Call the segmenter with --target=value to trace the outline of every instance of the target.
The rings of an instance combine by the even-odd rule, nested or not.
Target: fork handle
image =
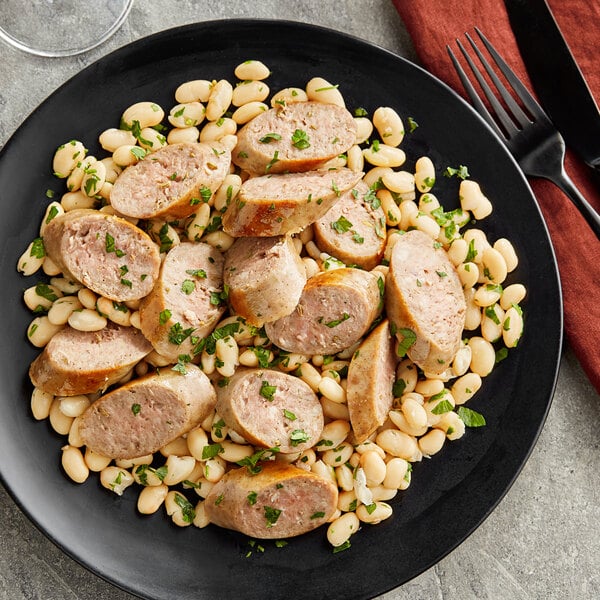
[[[579,210],[596,235],[600,241],[600,214],[596,211],[582,194],[564,170],[559,175],[551,179],[571,200]]]

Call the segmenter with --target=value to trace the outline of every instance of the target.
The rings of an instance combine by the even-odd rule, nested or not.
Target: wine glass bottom
[[[23,51],[40,56],[53,57],[70,56],[88,51],[104,42],[119,29],[129,14],[133,0],[1,0],[0,39]]]

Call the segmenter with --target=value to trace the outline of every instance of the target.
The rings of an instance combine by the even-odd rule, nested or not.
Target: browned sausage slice
[[[207,202],[221,184],[228,173],[231,159],[230,151],[219,142],[171,144],[148,155],[138,163],[124,170],[115,181],[110,197],[111,205],[120,213],[127,216],[146,219],[159,217],[184,218],[192,214],[197,204],[203,201]]]
[[[386,241],[386,218],[380,202],[373,192],[364,182],[360,181],[350,190],[344,193],[339,200],[323,217],[315,222],[313,226],[315,238],[315,242],[320,250],[330,254],[348,265],[356,265],[369,271],[379,264],[383,255]]]
[[[360,345],[352,357],[348,370],[347,385],[347,402],[352,426],[356,442],[361,443],[378,428],[386,419],[393,402],[393,385],[395,378],[395,371],[396,361],[394,347],[388,321],[384,319],[369,335]]]
[[[220,251],[205,243],[182,243],[172,248],[164,259],[158,280],[153,290],[142,302],[140,309],[141,330],[158,353],[174,361],[182,354],[192,355],[194,347],[198,340],[211,333],[226,308],[226,300],[220,297],[223,290],[223,256]]]
[[[313,446],[319,441],[324,423],[322,408],[316,395],[308,385],[299,378],[280,371],[269,369],[238,369],[235,374],[217,389],[217,412],[229,427],[253,444],[267,448],[278,447],[281,453],[301,452]]]
[[[110,323],[101,331],[87,332],[76,330],[68,326],[56,333],[32,363],[29,372],[32,383],[43,391],[60,396],[68,396],[92,393],[103,390],[122,379],[136,364],[152,351],[152,347],[139,330],[132,327],[123,327]]]
[[[363,175],[346,168],[336,170],[314,171],[251,178],[244,182],[236,199],[229,206],[223,217],[223,230],[234,237],[263,236],[275,236],[290,233],[297,233],[324,215],[339,199],[342,194],[356,184]]]
[[[111,458],[133,458],[153,453],[171,441],[198,425],[214,408],[216,396],[213,386],[207,376],[196,365],[187,365],[185,374],[168,369],[132,381],[98,399],[83,414],[78,428],[85,445],[94,451]]]
[[[249,474],[246,468],[235,469],[228,472],[212,489],[206,498],[204,505],[208,518],[213,524],[240,532],[253,538],[264,539],[277,539],[297,536],[315,529],[328,521],[335,512],[338,498],[338,491],[336,485],[312,473],[291,465],[273,462],[262,464],[262,470],[256,475]]]
[[[237,314],[245,318],[249,324],[260,327],[267,322],[276,320],[291,313],[297,304],[306,281],[306,273],[304,265],[294,245],[292,238],[287,236],[257,237],[238,238],[225,254],[224,282],[229,288],[229,302]]]
[[[306,171],[319,168],[325,162],[345,152],[356,142],[356,124],[351,114],[344,108],[338,106],[316,102],[300,102],[270,109],[256,117],[238,131],[238,143],[232,154],[232,161],[245,170],[255,175]]]
[[[76,209],[55,218],[46,226],[44,234],[44,246],[49,257],[53,260],[66,276],[74,279],[99,294],[115,301],[127,301],[142,298],[151,291],[157,278],[160,265],[160,257],[158,247],[145,232],[124,219],[90,209]]]
[[[389,272],[386,281],[386,310],[392,328],[410,358],[426,372],[438,374],[448,368],[460,345],[465,320],[466,306],[461,283],[455,270],[445,251],[427,235],[414,229],[399,237],[392,250]]]
[[[297,307],[291,314],[265,326],[266,333],[270,340],[284,350],[305,354],[334,354],[353,345],[364,335],[382,308],[382,288],[379,277],[373,273],[352,268],[341,268],[319,273],[308,280]]]

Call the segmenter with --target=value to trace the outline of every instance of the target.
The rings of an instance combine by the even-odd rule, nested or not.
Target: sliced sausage
[[[116,180],[111,191],[110,200],[112,206],[120,213],[127,216],[146,219],[159,217],[179,219],[187,217],[193,213],[198,203],[208,201],[221,184],[229,171],[231,155],[229,150],[217,141],[208,143],[182,143],[169,145],[148,155],[136,164],[124,170]]]
[[[141,360],[152,351],[152,347],[139,330],[132,327],[123,327],[110,323],[101,331],[85,332],[76,330],[68,326],[56,333],[30,366],[29,373],[33,385],[48,393],[59,396],[69,396],[92,393],[104,390],[121,379]]]
[[[373,191],[361,180],[350,190],[344,193],[329,211],[313,225],[315,241],[320,250],[330,254],[348,265],[356,265],[367,270],[371,270],[380,263],[386,245],[386,217],[381,205]]]
[[[272,369],[240,369],[217,390],[217,411],[228,426],[253,444],[267,448],[278,447],[281,453],[301,452],[313,446],[319,441],[324,423],[322,408],[316,395],[304,381],[292,375]]]
[[[174,361],[182,354],[192,355],[198,340],[210,334],[226,308],[226,300],[223,296],[223,256],[220,251],[205,243],[182,243],[172,248],[164,259],[158,280],[153,290],[140,304],[140,316],[141,330],[158,353]]]
[[[238,238],[225,254],[224,282],[229,288],[229,302],[237,314],[245,318],[249,324],[260,327],[267,322],[276,320],[291,313],[296,306],[306,282],[306,272],[304,264],[290,236],[278,236],[276,237],[254,237]]]
[[[187,365],[185,373],[175,372],[170,368],[132,381],[103,396],[86,409],[81,418],[79,432],[85,445],[92,450],[110,458],[133,458],[154,453],[166,444],[197,426],[214,409],[216,394],[208,377],[196,365]]]
[[[67,277],[74,279],[100,295],[119,302],[139,299],[148,294],[153,287],[159,272],[160,258],[158,247],[145,232],[124,219],[90,209],[76,209],[55,218],[47,224],[44,233],[44,244],[47,255],[54,261]]]
[[[410,358],[426,372],[438,374],[446,370],[460,346],[466,311],[465,299],[460,280],[444,249],[427,235],[417,230],[412,230],[399,237],[392,250],[388,275],[386,281],[386,310],[393,331]]]
[[[265,324],[266,334],[272,342],[284,350],[305,354],[334,354],[354,344],[364,335],[382,308],[382,298],[378,276],[373,273],[351,268],[342,268],[319,273],[308,280],[298,304],[293,313],[274,322]]]
[[[297,233],[324,215],[339,199],[342,194],[356,184],[363,175],[342,167],[336,170],[316,171],[249,178],[244,182],[236,199],[229,206],[223,217],[223,230],[234,237],[262,236],[275,236],[290,233]]]
[[[338,490],[335,484],[312,473],[291,465],[275,462],[263,463],[261,471],[255,475],[250,474],[246,468],[235,469],[228,472],[212,489],[206,498],[204,505],[209,520],[215,525],[240,532],[253,538],[264,539],[285,538],[297,536],[315,529],[328,521],[335,512],[338,499]]]
[[[300,172],[319,168],[325,162],[345,152],[356,142],[356,124],[351,114],[344,108],[334,105],[316,102],[299,102],[270,109],[257,116],[238,131],[238,142],[232,153],[232,161],[243,169],[255,175],[289,172]]]
[[[395,378],[395,371],[396,361],[394,348],[388,320],[383,320],[360,345],[352,357],[348,370],[347,385],[347,403],[353,432],[357,443],[362,442],[378,428],[386,419],[393,402],[393,385]]]

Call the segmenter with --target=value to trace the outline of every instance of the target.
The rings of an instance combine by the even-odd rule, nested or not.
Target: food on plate
[[[150,344],[138,329],[110,323],[100,331],[80,331],[68,326],[54,334],[39,356],[35,358],[30,367],[29,374],[33,385],[44,392],[58,396],[71,396],[83,394],[92,394],[105,389],[122,379],[136,364],[151,352],[152,348]]]
[[[119,459],[133,459],[153,453],[196,426],[213,410],[216,400],[216,393],[208,377],[196,365],[187,365],[185,373],[165,369],[129,382],[104,395],[89,406],[81,416],[78,426],[78,432],[84,444],[93,451],[103,456]]]
[[[351,189],[345,192],[326,214],[315,222],[313,227],[316,245],[321,249],[348,265],[355,265],[366,270],[371,270],[379,264],[384,254],[386,240],[385,231],[386,217],[380,201],[373,190],[361,180]]]
[[[239,167],[255,175],[259,175],[292,172],[304,172],[319,168],[329,160],[345,152],[355,143],[356,133],[356,125],[350,112],[344,108],[333,104],[312,101],[289,103],[283,102],[274,108],[264,111],[240,129],[237,136],[237,144],[232,153],[232,160]]]
[[[338,496],[338,489],[334,483],[297,467],[278,463],[265,463],[257,474],[251,473],[245,468],[239,468],[229,471],[212,489],[208,495],[205,503],[207,515],[211,522],[225,528],[236,530],[254,538],[267,539],[278,539],[297,536],[312,530],[327,522],[336,511]]]
[[[53,218],[44,229],[44,244],[46,253],[67,277],[74,279],[100,295],[119,302],[139,299],[147,295],[152,289],[158,274],[160,259],[158,249],[147,234],[137,227],[124,219],[89,209],[76,209]]]
[[[223,230],[234,237],[251,236],[275,236],[290,233],[298,233],[324,215],[331,207],[337,203],[342,194],[359,182],[362,173],[345,168],[320,171],[312,171],[252,177],[244,182],[237,198],[229,206],[223,217]]]
[[[238,238],[225,254],[224,275],[224,283],[229,289],[228,300],[234,311],[251,325],[261,327],[264,323],[273,321],[290,314],[295,309],[307,279],[305,266],[291,236],[276,236],[272,237],[252,237]]]
[[[144,219],[159,218],[185,218],[192,214],[199,203],[208,201],[221,184],[228,172],[230,161],[230,150],[216,141],[208,143],[179,143],[166,146],[149,154],[137,163],[124,171],[114,183],[110,196],[111,205],[122,215]]]
[[[360,344],[353,355],[348,368],[347,385],[347,401],[350,420],[356,441],[360,444],[364,441],[384,423],[393,404],[393,386],[395,379],[396,360],[393,342],[388,321],[384,320]]]
[[[446,370],[460,347],[465,320],[466,305],[462,285],[454,267],[443,248],[439,247],[429,236],[417,229],[398,237],[392,249],[388,276],[386,280],[386,310],[395,334],[413,362],[426,372],[439,375]]]
[[[383,281],[377,274],[346,267],[320,273],[308,279],[296,308],[293,313],[274,322],[265,324],[265,330],[269,339],[281,348],[290,352],[310,354],[334,354],[353,345],[364,335],[381,310]]]
[[[164,258],[156,285],[140,304],[139,313],[141,331],[160,355],[177,362],[179,355],[191,354],[199,340],[210,334],[226,309],[225,301],[220,297],[223,293],[223,253],[209,244],[184,242],[170,249]]]
[[[109,154],[97,159],[76,139],[59,146],[53,168],[69,190],[47,205],[38,235],[18,259],[17,270],[28,276],[40,271],[50,278],[24,289],[23,300],[34,316],[26,332],[32,344],[43,349],[30,367],[32,416],[66,437],[61,464],[68,477],[81,484],[97,471],[102,487],[114,494],[137,493],[137,510],[144,515],[163,509],[177,527],[219,525],[259,538],[293,537],[328,523],[327,538],[336,551],[345,550],[362,524],[375,524],[394,516],[392,499],[410,486],[414,465],[440,452],[446,443],[463,437],[466,428],[486,425],[484,416],[466,405],[484,386],[484,379],[519,341],[524,325],[521,304],[528,290],[513,278],[519,260],[509,239],[492,240],[479,224],[493,206],[465,166],[445,168],[448,185],[436,187],[436,173],[445,166],[398,147],[418,129],[410,114],[403,120],[393,107],[354,108],[354,116],[336,85],[316,76],[302,88],[288,87],[271,93],[266,65],[251,60],[235,68],[245,78],[234,87],[228,79],[187,81],[175,90],[175,104],[169,111],[146,99],[125,109],[120,124],[99,133],[99,150]]]
[[[256,446],[264,448],[278,448],[280,453],[286,454],[302,452],[316,445],[320,438],[324,423],[323,412],[316,394],[302,379],[275,369],[238,369],[235,374],[217,388],[217,400],[216,411],[223,418],[225,425]]]

